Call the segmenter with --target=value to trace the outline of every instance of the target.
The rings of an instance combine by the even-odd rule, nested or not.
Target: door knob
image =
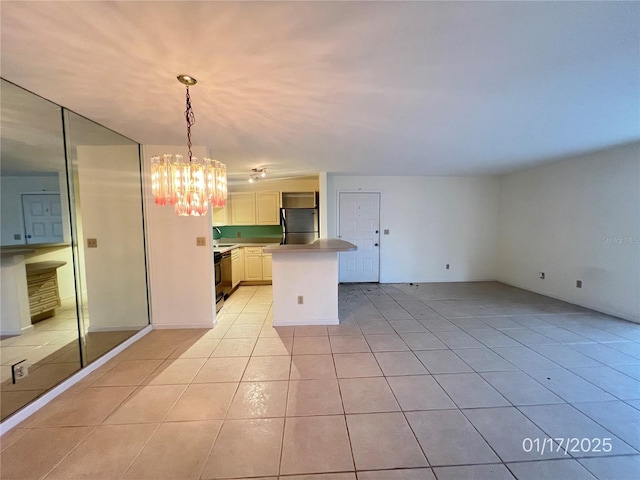
[[[375,233],[378,234],[379,232],[379,230],[375,230]]]
[[[373,245],[377,247],[380,245],[377,243],[376,243]]]

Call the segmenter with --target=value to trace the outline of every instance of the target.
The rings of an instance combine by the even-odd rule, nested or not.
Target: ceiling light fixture
[[[249,180],[248,178],[249,183],[254,183],[252,182],[258,181],[266,177],[267,169],[265,168],[256,168],[252,169],[252,173],[249,174]]]
[[[197,83],[196,79],[187,75],[178,75],[177,80],[186,86],[186,109],[185,114],[187,130],[188,162],[185,162],[182,155],[165,154],[161,156],[155,156],[151,158],[151,171],[152,191],[155,203],[159,205],[175,205],[175,212],[181,216],[202,216],[208,213],[209,205],[216,207],[225,207],[227,195],[227,177],[225,164],[208,158],[198,159],[192,155],[191,128],[195,122],[195,117],[191,106],[189,87]]]

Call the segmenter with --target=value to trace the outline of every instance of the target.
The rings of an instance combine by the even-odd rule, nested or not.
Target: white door
[[[22,199],[26,244],[60,243],[63,242],[63,235],[61,205],[60,194],[23,194]]]
[[[341,252],[339,256],[339,280],[344,283],[355,282],[379,282],[379,223],[380,193],[352,193],[340,192],[339,197],[338,237],[357,245],[357,251]]]

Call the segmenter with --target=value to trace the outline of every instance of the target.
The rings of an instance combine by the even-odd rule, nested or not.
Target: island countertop
[[[333,252],[350,251],[357,250],[357,246],[349,242],[339,239],[319,239],[311,244],[296,244],[274,245],[265,246],[262,251],[266,253],[278,254],[282,253],[314,253]]]

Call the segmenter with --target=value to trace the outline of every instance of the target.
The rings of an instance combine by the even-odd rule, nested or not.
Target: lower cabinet
[[[262,281],[262,253],[251,253],[247,247],[245,250],[245,281]],[[261,246],[257,248],[261,250]]]
[[[272,280],[272,254],[263,254],[262,257],[262,274],[263,280]]]
[[[270,281],[272,278],[272,270],[271,266],[272,262],[272,254],[264,254],[262,251],[262,247],[244,247],[244,276],[243,281],[251,282],[252,281]]]
[[[61,306],[61,302],[58,288],[57,269],[67,263],[60,261],[45,261],[26,264],[26,270],[30,312],[32,323],[36,322],[55,315],[55,309]]]
[[[237,248],[231,251],[232,278],[232,288],[235,288],[244,278],[244,250],[241,248]]]

